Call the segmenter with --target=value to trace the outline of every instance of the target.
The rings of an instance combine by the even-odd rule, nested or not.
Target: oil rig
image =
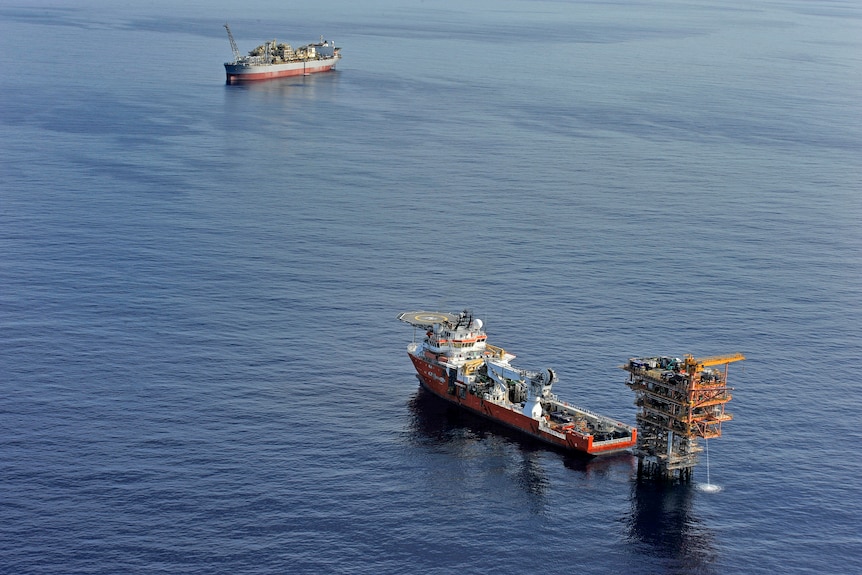
[[[638,458],[638,478],[646,476],[669,481],[690,481],[702,449],[698,444],[698,438],[710,439],[721,436],[721,424],[732,419],[731,414],[725,411],[725,406],[732,398],[727,382],[728,364],[746,359],[741,353],[697,359],[688,354],[684,358],[662,357],[632,358],[621,368],[631,373],[626,385],[636,393],[638,437],[634,453]],[[723,370],[716,368],[723,364]]]

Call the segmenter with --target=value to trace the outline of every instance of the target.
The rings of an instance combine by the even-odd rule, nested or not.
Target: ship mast
[[[227,32],[229,40],[232,50],[234,57],[234,63],[242,57],[240,53],[237,45],[227,22],[224,26]]]

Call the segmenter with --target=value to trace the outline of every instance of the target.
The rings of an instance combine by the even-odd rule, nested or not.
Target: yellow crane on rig
[[[705,367],[710,367],[716,365],[727,364],[738,361],[745,360],[745,356],[741,353],[736,353],[725,355],[713,356],[702,358],[695,358],[689,354],[685,354],[685,361],[686,371],[690,373],[702,370]]]

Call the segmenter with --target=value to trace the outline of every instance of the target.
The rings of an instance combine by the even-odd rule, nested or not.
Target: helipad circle
[[[415,325],[433,325],[448,322],[453,322],[457,321],[457,317],[452,314],[443,312],[421,311],[416,311],[412,312],[407,312],[401,315],[400,319],[405,322]]]

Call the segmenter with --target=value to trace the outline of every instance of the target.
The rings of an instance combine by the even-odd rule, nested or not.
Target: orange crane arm
[[[695,361],[701,366],[705,367],[728,363],[744,360],[746,359],[744,355],[740,353],[733,354],[703,358],[697,358]]]
[[[705,367],[723,364],[727,364],[745,359],[744,355],[740,353],[733,354],[707,357],[703,358],[695,358],[688,353],[685,357],[685,367],[687,372],[692,373]]]

